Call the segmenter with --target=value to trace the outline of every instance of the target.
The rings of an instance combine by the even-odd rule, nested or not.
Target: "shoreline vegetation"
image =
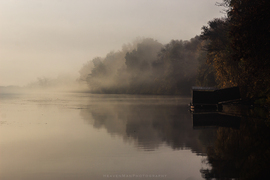
[[[79,72],[80,76],[78,79],[66,77],[59,77],[55,79],[45,78],[38,78],[38,80],[26,86],[26,88],[45,90],[56,87],[60,90],[62,86],[66,89],[81,91],[99,94],[136,94],[159,95],[174,95],[191,96],[191,86],[225,88],[238,86],[240,90],[242,101],[259,106],[269,107],[270,103],[270,29],[268,21],[270,18],[270,1],[264,0],[259,1],[245,0],[241,1],[231,0],[223,0],[222,3],[217,3],[218,6],[223,6],[225,17],[212,19],[202,29],[201,34],[195,36],[189,40],[172,40],[167,44],[161,44],[157,40],[150,38],[137,38],[134,42],[123,45],[121,50],[109,52],[105,57],[97,57],[89,61],[83,65]],[[7,88],[1,87],[1,91],[15,88]]]
[[[88,83],[91,93],[120,94],[150,94],[173,95],[190,95],[191,86],[208,86],[222,88],[237,86],[240,88],[242,98],[253,102],[260,105],[270,105],[270,99],[270,26],[266,23],[270,16],[268,10],[270,6],[267,0],[256,2],[249,0],[242,1],[228,0],[223,0],[222,3],[216,4],[225,8],[226,17],[214,19],[208,22],[208,25],[202,27],[202,33],[187,41],[179,40],[173,40],[169,43],[164,45],[153,39],[149,38],[138,39],[134,42],[123,46],[122,50],[108,53],[105,58],[97,57],[85,64],[80,71],[80,80]]]
[[[189,41],[173,40],[168,45],[163,45],[157,41],[151,38],[137,39],[137,41],[132,44],[124,45],[121,51],[108,53],[105,58],[95,58],[84,65],[80,72],[80,81],[86,81],[92,93],[119,94],[144,94],[167,95],[190,95],[190,87],[196,82],[198,51],[198,47],[200,44],[199,36],[197,36]]]
[[[149,38],[141,38],[130,44],[124,45],[120,51],[114,52],[110,52],[103,58],[97,57],[85,64],[80,71],[80,80],[88,83],[91,93],[120,94],[144,94],[167,95],[190,95],[191,90],[191,86],[208,86],[222,88],[237,86],[240,88],[242,99],[251,101],[258,105],[270,105],[270,27],[267,22],[270,17],[269,12],[270,2],[265,0],[259,1],[246,0],[242,1],[228,0],[223,0],[223,2],[216,4],[225,8],[226,17],[210,20],[207,25],[202,27],[201,35],[195,37],[187,41],[179,40],[173,40],[169,43],[164,45],[153,39]]]

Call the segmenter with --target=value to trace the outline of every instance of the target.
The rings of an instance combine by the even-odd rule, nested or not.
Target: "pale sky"
[[[201,32],[201,27],[214,18],[225,16],[220,12],[222,8],[214,5],[218,2],[222,0],[0,0],[0,86],[17,85],[22,86],[34,81],[39,77],[46,77],[53,78],[63,74],[71,74],[75,76],[79,76],[78,72],[84,63],[98,56],[104,57],[109,52],[113,50],[121,50],[123,44],[131,42],[138,37],[146,37],[153,38],[164,44],[168,43],[173,39],[177,39],[188,40]]]

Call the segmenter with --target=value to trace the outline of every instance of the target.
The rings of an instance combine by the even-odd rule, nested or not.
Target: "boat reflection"
[[[215,112],[202,112],[198,113],[194,113],[192,114],[193,118],[193,128],[196,129],[200,128],[217,127],[229,127],[237,129],[239,129],[241,120],[241,117],[233,115],[223,113]]]

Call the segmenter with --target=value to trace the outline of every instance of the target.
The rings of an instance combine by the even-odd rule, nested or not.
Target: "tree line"
[[[208,25],[203,27],[201,36],[202,40],[206,41],[205,49],[207,53],[207,64],[213,68],[218,87],[224,87],[239,86],[243,98],[253,99],[255,101],[261,104],[270,103],[270,27],[268,22],[270,18],[270,1],[264,0],[259,1],[245,0],[222,0],[224,1],[218,5],[224,6],[227,17],[225,18],[212,20],[208,22]]]
[[[225,8],[226,17],[210,20],[207,25],[203,26],[201,34],[187,41],[179,40],[173,40],[169,43],[164,45],[153,39],[147,38],[138,40],[132,44],[124,45],[121,51],[107,53],[105,58],[95,58],[84,65],[80,72],[81,80],[87,81],[92,93],[115,93],[138,94],[174,94],[189,95],[191,86],[195,85],[202,86],[214,86],[220,88],[239,86],[243,98],[253,99],[263,104],[270,102],[270,29],[268,21],[270,18],[270,1],[264,0],[259,1],[245,0],[223,0],[219,5]]]
[[[198,48],[200,44],[200,38],[197,36],[189,41],[173,40],[168,44],[164,45],[153,39],[147,38],[140,39],[132,44],[124,45],[121,51],[108,53],[105,58],[98,57],[84,65],[80,72],[80,79],[86,81],[92,93],[114,93],[137,94],[179,94],[186,95],[190,93],[190,87],[195,83],[197,71]]]

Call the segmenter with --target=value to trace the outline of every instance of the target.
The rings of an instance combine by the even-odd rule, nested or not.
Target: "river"
[[[0,166],[0,180],[44,180],[48,180],[115,179],[172,179],[195,180],[205,179],[218,173],[211,158],[211,149],[217,149],[217,140],[222,134],[239,132],[239,128],[229,127],[218,128],[208,127],[194,127],[191,114],[188,105],[190,97],[170,96],[124,95],[97,95],[85,93],[59,93],[2,94],[0,98],[0,153],[1,157]],[[229,174],[230,178],[239,177],[239,173]]]

